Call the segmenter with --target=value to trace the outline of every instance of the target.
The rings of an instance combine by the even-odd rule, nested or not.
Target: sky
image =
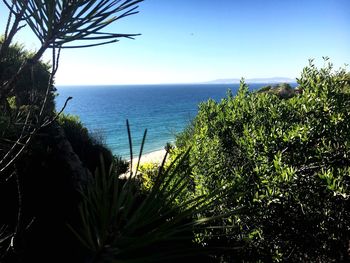
[[[190,0],[146,0],[139,4],[139,13],[120,20],[107,29],[112,32],[123,33],[142,33],[134,40],[124,39],[114,44],[86,49],[62,50],[59,68],[55,79],[57,85],[94,85],[192,83],[231,78],[298,77],[310,58],[315,59],[317,65],[323,65],[322,56],[328,56],[337,68],[350,63],[350,0]],[[28,49],[35,50],[40,46],[32,33],[27,29],[21,31],[16,38],[17,42],[24,43]],[[0,8],[0,30],[4,33],[4,26],[7,16],[7,11],[1,1]],[[50,56],[46,53],[43,60],[48,60]]]

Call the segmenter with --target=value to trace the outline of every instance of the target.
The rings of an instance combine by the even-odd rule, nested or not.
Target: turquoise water
[[[233,95],[238,91],[238,85],[232,84],[195,85],[146,85],[124,86],[67,86],[57,87],[59,95],[56,99],[57,110],[61,108],[65,100],[68,96],[72,96],[73,98],[65,109],[65,113],[78,115],[84,124],[94,136],[102,137],[106,145],[111,149],[113,153],[128,158],[129,156],[129,148],[126,124],[126,119],[128,119],[131,126],[134,154],[138,153],[144,130],[148,130],[144,151],[146,153],[158,150],[163,149],[166,143],[174,141],[175,134],[181,131],[197,113],[199,103],[210,98],[218,101],[225,96],[228,89],[232,89]],[[254,84],[250,86],[252,90],[265,84]]]

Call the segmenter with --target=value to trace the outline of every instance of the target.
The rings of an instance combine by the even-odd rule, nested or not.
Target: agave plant
[[[178,169],[188,153],[183,156],[177,158],[164,170],[165,156],[161,166],[155,183],[148,193],[139,192],[138,182],[133,173],[123,181],[114,172],[115,167],[106,168],[101,159],[101,166],[96,172],[90,183],[81,189],[83,200],[80,207],[81,227],[70,227],[82,244],[91,252],[91,262],[172,262],[179,258],[196,258],[200,256],[202,261],[206,259],[205,255],[209,251],[205,247],[194,243],[195,232],[208,227],[208,223],[226,216],[222,215],[211,217],[200,217],[201,213],[213,207],[219,198],[230,194],[219,189],[209,194],[196,197],[185,202],[174,204],[174,200],[183,196],[186,192],[188,182],[186,174],[181,174]],[[145,140],[144,135],[141,151]],[[230,215],[238,212],[232,211]]]

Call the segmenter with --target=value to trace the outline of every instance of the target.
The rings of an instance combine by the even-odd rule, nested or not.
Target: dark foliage
[[[17,177],[21,178],[21,204],[20,202],[22,232],[17,241],[21,243],[16,246],[16,251],[10,249],[8,254],[1,251],[7,257],[2,260],[9,262],[17,262],[23,260],[26,262],[39,261],[62,262],[68,257],[74,260],[79,259],[79,244],[66,226],[67,222],[73,222],[77,216],[77,208],[80,198],[72,180],[72,173],[69,167],[62,158],[63,156],[57,139],[58,135],[54,126],[43,131],[33,142],[25,157],[20,159],[16,164],[14,174],[6,181],[2,180],[0,184],[0,209],[7,212],[1,214],[0,221],[0,225],[6,225],[9,233],[17,229],[18,204]],[[10,239],[7,243],[2,244],[2,249],[7,249],[9,245]]]
[[[94,173],[96,169],[100,166],[100,155],[102,155],[106,166],[109,167],[115,160],[117,163],[117,173],[121,174],[126,172],[128,168],[128,163],[119,157],[117,156],[113,156],[110,150],[100,141],[92,136],[87,129],[80,121],[78,117],[69,115],[64,115],[64,114],[59,117],[58,121],[61,126],[64,130],[67,138],[72,146],[74,152],[78,155],[80,160],[85,164],[92,174]]]
[[[206,223],[211,221],[215,218],[199,216],[203,211],[210,210],[219,195],[218,191],[207,196],[201,196],[194,198],[186,203],[179,204],[174,201],[186,194],[187,176],[183,173],[178,173],[173,163],[168,168],[160,167],[155,183],[148,191],[140,191],[140,182],[134,177],[128,177],[123,180],[118,179],[114,176],[115,172],[114,167],[108,169],[102,164],[89,184],[82,188],[83,201],[80,207],[81,223],[71,229],[90,253],[91,260],[98,262],[112,262],[116,261],[129,262],[178,262],[179,260],[209,262],[214,260],[208,256],[209,250],[194,241],[196,232],[206,228]]]
[[[37,115],[43,102],[49,82],[50,72],[50,66],[40,60],[38,63],[34,64],[27,68],[25,70],[18,78],[15,86],[11,91],[6,94],[7,99],[14,98],[11,106],[14,111],[15,109],[17,115],[21,109],[23,113],[29,107],[36,110],[32,113]],[[15,44],[10,46],[5,55],[0,57],[0,83],[3,83],[7,81],[17,73],[26,60],[30,59],[34,54],[24,50],[22,46],[18,44]],[[51,86],[49,90],[48,96],[45,109],[45,115],[52,115],[55,108],[54,97],[55,87]],[[0,39],[0,45],[4,42]]]

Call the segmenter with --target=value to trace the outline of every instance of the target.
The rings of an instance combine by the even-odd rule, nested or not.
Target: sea
[[[143,153],[147,153],[163,149],[168,142],[173,143],[177,134],[185,128],[197,114],[199,103],[206,101],[210,98],[219,101],[226,96],[229,89],[235,94],[238,90],[240,84],[183,84],[179,85],[126,85],[104,86],[57,86],[56,106],[58,110],[62,107],[67,97],[72,97],[64,111],[65,114],[77,115],[93,137],[107,146],[113,153],[126,159],[130,159],[130,150],[126,123],[127,119],[130,125],[134,157],[139,154],[142,138],[145,130],[147,129],[147,134],[144,146]],[[251,90],[257,89],[268,84],[249,84]]]

